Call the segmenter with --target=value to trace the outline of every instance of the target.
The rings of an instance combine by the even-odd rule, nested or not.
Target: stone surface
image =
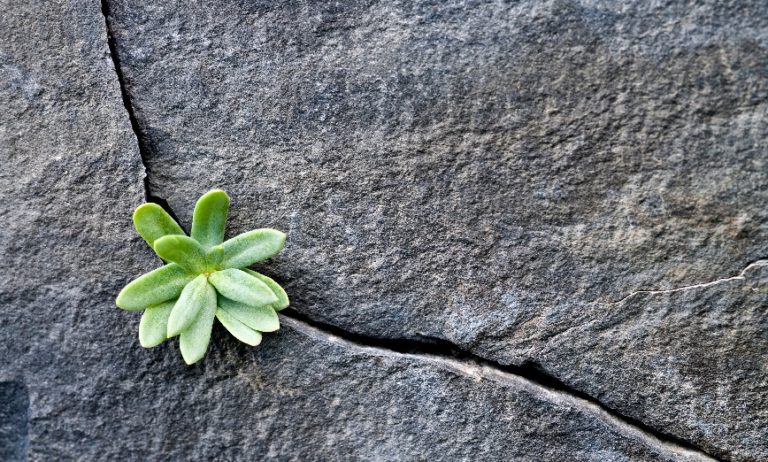
[[[209,187],[222,187],[234,196],[232,234],[261,225],[289,231],[288,250],[267,270],[287,286],[297,310],[315,319],[364,335],[393,338],[444,339],[500,363],[535,364],[572,386],[661,432],[672,434],[729,460],[768,460],[768,353],[765,291],[751,292],[742,280],[668,294],[625,296],[641,289],[672,289],[732,277],[768,253],[768,167],[767,163],[768,15],[763,1],[640,2],[565,1],[504,3],[487,1],[295,2],[226,1],[217,8],[179,2],[110,0],[115,39],[148,161],[151,189],[188,222],[194,200]]]
[[[194,368],[185,367],[174,344],[147,351],[137,347],[138,315],[117,310],[113,298],[124,282],[158,264],[131,228],[130,211],[143,200],[142,165],[107,47],[104,20],[96,3],[72,2],[65,4],[1,4],[6,13],[0,20],[0,101],[5,109],[0,116],[0,146],[4,167],[0,183],[5,200],[0,244],[9,270],[0,281],[0,457],[3,461],[96,460],[250,460],[261,458],[288,460],[388,460],[448,458],[610,460],[701,460],[701,455],[661,442],[587,402],[498,371],[451,360],[406,355],[356,346],[293,322],[299,331],[288,327],[256,349],[245,347],[217,330],[208,360]]]
[[[766,296],[768,292],[768,259],[750,266],[739,276],[704,286],[659,293],[637,293],[626,300],[606,307],[601,317],[590,321],[550,339],[536,354],[542,363],[572,364],[560,377],[566,382],[597,397],[600,401],[614,403],[617,410],[625,414],[631,414],[643,422],[662,422],[665,431],[705,442],[718,441],[725,447],[738,448],[725,456],[732,459],[761,460],[768,444],[766,436],[768,381],[766,354],[768,343],[768,317],[766,313]],[[676,403],[675,406],[648,408],[646,402]],[[635,394],[628,399],[625,381],[630,376]],[[691,397],[690,401],[680,404],[681,395]]]
[[[29,420],[29,397],[24,382],[18,381],[0,381],[0,460],[9,461],[23,460],[27,453],[28,447]]]
[[[768,460],[768,262],[753,262],[768,255],[766,117],[768,16],[760,1],[679,3],[527,2],[285,2],[226,1],[217,6],[188,3],[105,1],[149,173],[150,193],[166,200],[188,225],[193,201],[209,187],[224,187],[234,196],[231,233],[269,225],[289,231],[289,246],[265,271],[286,285],[297,312],[353,333],[387,339],[444,340],[501,364],[535,365],[563,382],[560,392],[491,365],[443,356],[400,353],[346,342],[291,319],[259,348],[246,347],[216,328],[208,359],[188,369],[172,343],[147,351],[137,345],[138,315],[117,310],[113,298],[124,283],[158,265],[131,227],[130,213],[144,198],[142,164],[107,44],[104,18],[98,2],[0,2],[0,190],[4,200],[0,245],[8,269],[0,281],[0,460],[239,460],[702,460],[707,456],[652,435],[671,435],[727,460]]]

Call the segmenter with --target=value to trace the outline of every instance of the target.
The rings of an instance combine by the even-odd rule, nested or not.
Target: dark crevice
[[[148,138],[144,133],[138,121],[127,89],[126,80],[122,70],[110,18],[110,8],[108,0],[101,0],[101,10],[104,17],[105,21],[109,51],[117,77],[121,93],[123,104],[128,114],[131,127],[136,137],[140,156],[145,173],[143,181],[145,200],[159,205],[179,223],[178,217],[173,212],[166,200],[153,194],[150,185],[150,176],[151,172],[149,160],[151,156],[152,149]]]
[[[722,460],[699,447],[677,436],[661,431],[622,413],[608,406],[586,393],[571,387],[549,373],[540,365],[532,361],[519,365],[507,365],[486,359],[466,351],[450,341],[439,339],[431,339],[427,341],[411,339],[398,339],[375,337],[349,332],[336,326],[314,320],[293,309],[289,308],[279,312],[287,317],[362,347],[372,347],[398,353],[416,355],[426,355],[465,362],[473,363],[523,378],[542,387],[569,395],[591,403],[615,418],[663,442],[672,444],[715,460]]]
[[[188,234],[190,230],[184,226],[166,200],[160,197],[152,195],[148,183],[145,177],[145,189],[147,197],[147,201],[157,204],[163,208]]]

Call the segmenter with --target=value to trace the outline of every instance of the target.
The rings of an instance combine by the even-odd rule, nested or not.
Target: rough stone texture
[[[444,339],[500,363],[536,364],[564,382],[661,432],[672,434],[729,460],[768,460],[768,305],[765,291],[750,292],[742,279],[669,294],[643,294],[613,303],[638,290],[679,288],[738,275],[749,263],[768,255],[768,117],[768,12],[763,1],[631,2],[572,1],[314,2],[225,1],[216,8],[188,2],[110,0],[115,38],[148,161],[152,191],[187,220],[195,199],[209,187],[223,187],[234,196],[232,233],[269,225],[289,231],[289,248],[269,270],[288,287],[297,310],[315,319],[361,334],[387,338]]]
[[[0,26],[0,151],[4,165],[0,185],[5,201],[0,245],[8,268],[0,282],[0,460],[252,460],[256,459],[305,460],[547,459],[590,460],[702,460],[701,454],[661,441],[588,402],[503,372],[455,360],[402,354],[352,345],[287,319],[291,325],[257,349],[245,347],[217,330],[208,360],[194,368],[185,367],[174,344],[147,351],[137,347],[137,315],[116,310],[113,298],[124,282],[158,264],[131,229],[130,212],[143,199],[141,162],[107,46],[104,20],[97,3],[33,4],[4,3]]]
[[[201,366],[189,368],[180,363],[176,346],[166,346],[147,352],[135,348],[124,361],[113,355],[114,367],[98,374],[97,386],[78,390],[79,407],[73,429],[61,430],[51,437],[39,436],[33,440],[33,460],[254,460],[258,459],[307,461],[346,460],[562,460],[614,461],[703,460],[693,454],[643,438],[584,406],[513,377],[509,378],[468,366],[452,367],[439,361],[356,348],[316,334],[302,334],[287,326],[277,335],[272,335],[257,349],[240,344],[217,331],[215,346]]]
[[[768,443],[766,423],[768,419],[768,374],[766,370],[766,349],[768,337],[768,317],[766,313],[766,297],[768,286],[768,260],[748,268],[743,278],[733,278],[707,286],[664,293],[640,293],[625,301],[605,307],[601,316],[550,339],[536,354],[543,364],[569,364],[560,377],[563,381],[612,405],[615,409],[645,422],[661,422],[665,431],[703,442],[718,441],[724,447],[739,449],[722,453],[735,459],[763,460]],[[680,402],[681,397],[691,397],[688,402]],[[635,392],[628,396],[627,386]],[[701,443],[712,449],[715,444]]]
[[[0,460],[7,461],[23,460],[27,452],[29,425],[29,398],[25,385],[20,381],[2,381],[0,385]]]
[[[0,191],[5,199],[0,244],[7,268],[0,286],[0,459],[59,460],[351,460],[701,460],[706,456],[652,435],[671,435],[727,460],[768,460],[768,262],[749,263],[767,257],[768,13],[761,2],[469,2],[223,2],[213,8],[207,3],[106,0],[109,19],[150,175],[151,191],[188,222],[193,201],[209,187],[225,187],[234,197],[231,233],[270,225],[289,231],[288,249],[264,270],[285,284],[299,313],[365,337],[446,341],[501,364],[536,365],[564,383],[560,392],[497,368],[462,360],[362,347],[294,322],[257,349],[246,347],[216,329],[208,359],[194,368],[185,367],[174,344],[143,351],[137,341],[138,316],[115,309],[114,296],[124,283],[158,264],[131,228],[130,213],[144,198],[142,164],[118,86],[99,2],[0,2]]]
[[[135,338],[135,325],[129,325],[130,318],[114,311],[114,293],[148,261],[130,228],[130,210],[144,198],[141,177],[143,172],[136,141],[130,127],[106,41],[104,20],[98,3],[87,1],[50,2],[1,0],[0,7],[0,173],[1,218],[0,253],[3,257],[3,274],[0,285],[0,461],[20,461],[27,451],[30,460],[97,460],[78,458],[88,445],[96,451],[103,444],[95,436],[121,423],[109,421],[110,409],[103,400],[130,396],[129,386],[119,395],[101,396],[116,385],[108,380],[116,372],[135,374],[137,363],[126,363],[128,357],[136,359],[134,342],[114,340]],[[89,409],[101,414],[101,421],[94,421],[85,413]]]

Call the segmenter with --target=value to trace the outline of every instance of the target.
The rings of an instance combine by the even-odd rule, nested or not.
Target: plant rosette
[[[186,236],[179,224],[161,207],[154,203],[145,203],[134,211],[133,220],[137,232],[166,264],[130,282],[118,295],[116,303],[119,308],[131,311],[144,310],[139,327],[139,343],[147,349],[178,335],[181,354],[187,364],[194,364],[206,355],[215,318],[237,339],[254,347],[261,342],[263,332],[273,332],[280,328],[277,312],[287,307],[289,303],[287,294],[274,280],[246,267],[272,257],[283,249],[287,237],[282,232],[267,228],[249,231],[224,242],[225,227],[230,203],[229,197],[223,190],[212,190],[201,197],[195,206],[190,236]]]

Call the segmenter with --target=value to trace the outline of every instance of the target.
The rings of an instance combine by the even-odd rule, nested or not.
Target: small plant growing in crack
[[[279,320],[276,312],[287,307],[289,302],[286,292],[272,279],[246,267],[269,258],[282,251],[286,237],[284,233],[273,229],[257,229],[224,241],[225,228],[230,201],[229,197],[223,190],[212,190],[201,197],[195,206],[190,236],[186,236],[179,224],[159,205],[147,202],[137,208],[133,216],[134,225],[140,235],[166,264],[129,283],[119,294],[116,301],[118,307],[125,310],[144,310],[139,327],[139,343],[146,348],[157,346],[167,339],[178,336],[181,353],[186,363],[190,365],[205,357],[215,318],[232,334],[243,343],[255,346],[261,342],[263,332],[272,332],[279,329]]]

